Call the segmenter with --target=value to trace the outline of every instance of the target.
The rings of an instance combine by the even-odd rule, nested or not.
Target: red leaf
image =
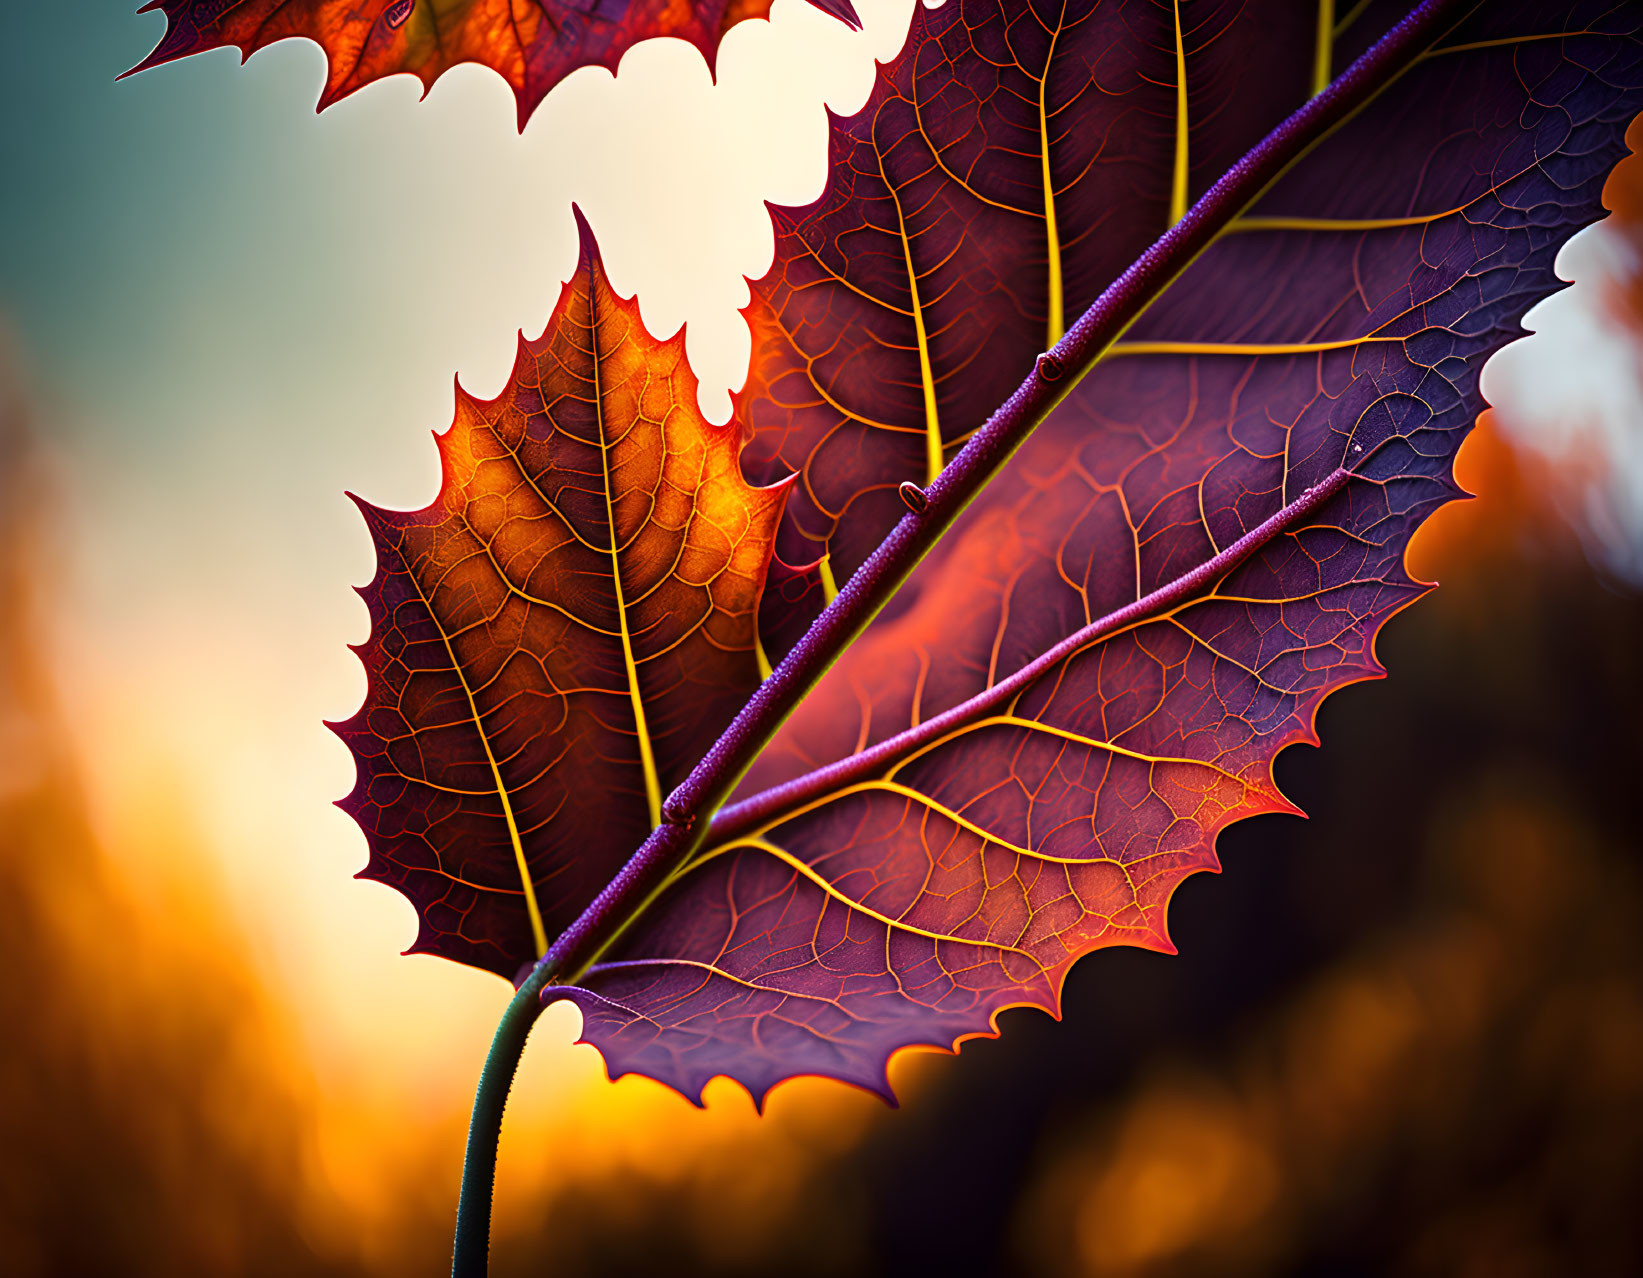
[[[455,424],[439,440],[444,476],[440,494],[425,510],[400,513],[360,503],[378,549],[378,575],[365,591],[374,631],[360,652],[370,681],[362,710],[337,729],[358,761],[358,783],[342,805],[358,819],[371,847],[365,876],[394,885],[417,906],[421,927],[412,951],[434,953],[511,977],[576,916],[659,819],[661,796],[684,776],[756,686],[755,615],[786,487],[751,489],[739,473],[737,429],[711,426],[700,414],[681,334],[659,343],[644,330],[636,302],[613,294],[581,215],[581,260],[541,338],[523,343],[511,380],[499,398],[481,403],[459,392]]]

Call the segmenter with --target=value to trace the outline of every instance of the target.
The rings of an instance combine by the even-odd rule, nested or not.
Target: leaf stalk
[[[452,1278],[484,1278],[487,1273],[496,1160],[505,1105],[529,1032],[544,1008],[540,994],[556,968],[539,960],[516,991],[500,1020],[482,1070],[471,1116],[461,1184],[453,1249]]]

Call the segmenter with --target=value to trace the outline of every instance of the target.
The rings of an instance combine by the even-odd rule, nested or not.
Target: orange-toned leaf
[[[285,37],[308,37],[325,49],[328,67],[321,109],[381,78],[402,73],[415,74],[427,89],[447,70],[466,61],[482,64],[501,74],[515,92],[521,130],[540,101],[568,73],[587,64],[615,70],[623,52],[642,39],[671,36],[691,42],[711,64],[723,31],[745,18],[766,17],[770,0],[249,0],[153,0],[146,8],[164,11],[168,29],[159,44],[134,72],[218,47],[237,47],[244,57]],[[850,25],[860,27],[849,0],[811,0],[822,9]]]
[[[362,710],[336,729],[357,757],[359,780],[342,805],[360,822],[371,848],[366,876],[398,887],[417,907],[421,925],[414,949],[513,975],[581,910],[659,819],[660,801],[721,731],[758,682],[754,623],[786,488],[751,488],[741,477],[737,428],[712,426],[701,416],[681,334],[661,343],[644,331],[636,302],[614,295],[584,223],[580,262],[541,338],[523,342],[509,385],[488,403],[459,393],[455,424],[439,440],[444,477],[438,498],[424,510],[400,513],[360,503],[378,550],[378,574],[365,592],[374,630],[360,651],[370,682]]]

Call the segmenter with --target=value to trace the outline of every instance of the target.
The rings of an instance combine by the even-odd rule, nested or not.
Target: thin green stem
[[[537,963],[512,998],[499,1023],[481,1073],[471,1117],[457,1213],[452,1270],[452,1278],[484,1278],[487,1273],[495,1171],[501,1126],[506,1102],[529,1032],[544,1008],[540,995],[555,967],[550,963]]]

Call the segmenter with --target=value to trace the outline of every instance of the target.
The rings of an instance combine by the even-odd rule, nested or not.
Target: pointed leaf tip
[[[814,7],[838,20],[853,30],[859,31],[863,29],[863,24],[851,0],[808,0]]]
[[[587,216],[578,202],[572,201],[570,206],[578,242],[579,264],[601,263],[599,244]]]

